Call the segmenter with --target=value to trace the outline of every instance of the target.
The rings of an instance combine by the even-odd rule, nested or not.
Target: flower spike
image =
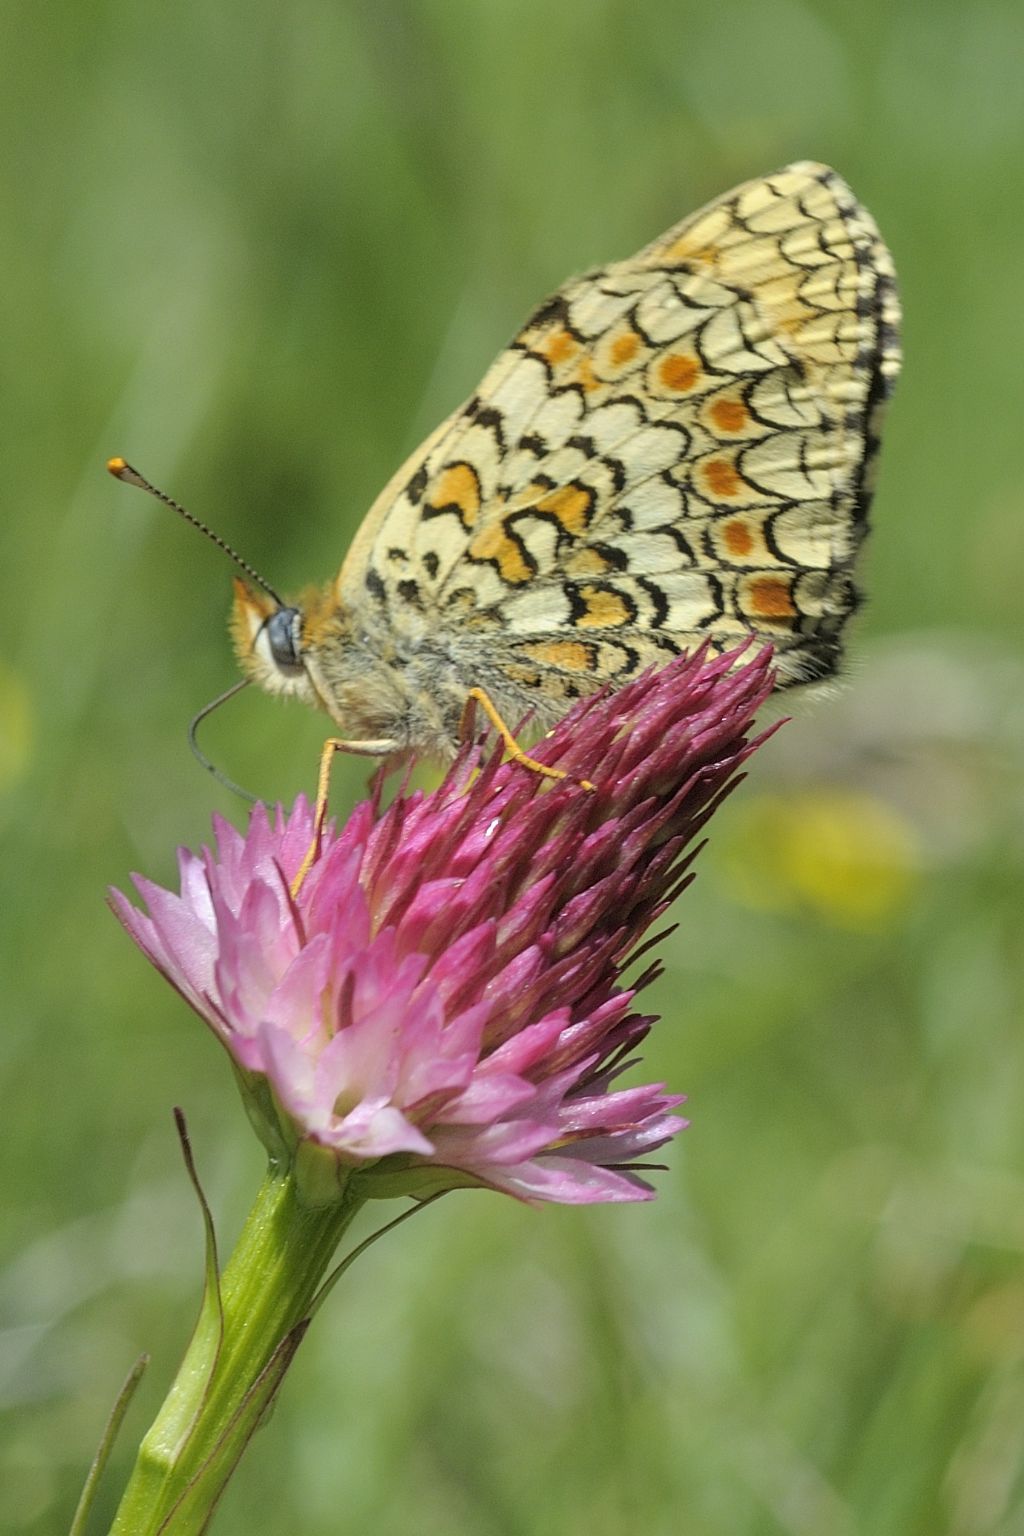
[[[771,689],[770,651],[748,659],[698,653],[583,701],[535,750],[538,760],[567,774],[556,782],[467,745],[435,792],[401,795],[386,809],[365,801],[339,832],[328,822],[304,879],[295,881],[314,836],[314,809],[303,799],[271,815],[257,805],[244,834],[217,820],[214,849],[180,853],[180,893],[135,878],[148,913],[114,892],[114,909],[138,945],[208,1024],[229,1052],[267,1145],[371,1196],[484,1184],[524,1199],[579,1203],[647,1199],[653,1192],[637,1168],[685,1124],[677,1112],[682,1099],[659,1084],[623,1087],[620,1080],[651,1025],[623,974],[644,935],[690,878],[696,840],[757,743],[750,735],[754,712]]]

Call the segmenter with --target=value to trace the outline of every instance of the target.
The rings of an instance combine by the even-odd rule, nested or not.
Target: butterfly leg
[[[325,741],[320,756],[315,807],[313,838],[290,888],[293,898],[297,895],[319,852],[323,825],[326,817],[332,766],[336,753],[341,752],[358,755],[385,758],[398,750],[398,744],[390,739],[380,739],[359,741],[332,737]]]
[[[526,754],[521,748],[490,697],[482,688],[472,687],[468,692],[459,733],[464,736],[471,730],[474,705],[478,702],[501,740],[509,757],[518,764],[544,777],[560,780],[572,777],[564,770],[544,765]],[[578,780],[579,784],[586,790],[592,790],[596,787],[589,780]]]

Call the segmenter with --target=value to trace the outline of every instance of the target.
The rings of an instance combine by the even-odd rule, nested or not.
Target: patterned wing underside
[[[880,413],[899,369],[898,308],[891,260],[872,220],[834,171],[806,162],[742,186],[677,226],[632,258],[572,280],[541,306],[494,364],[476,393],[381,498],[338,580],[343,601],[382,605],[384,621],[399,636],[412,622],[453,636],[453,651],[500,645],[502,672],[513,686],[565,699],[705,640],[720,650],[750,634],[773,641],[782,685],[828,676],[837,667],[841,630],[858,601],[850,570],[865,531]]]

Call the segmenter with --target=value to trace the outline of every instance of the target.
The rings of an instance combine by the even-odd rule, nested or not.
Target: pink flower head
[[[434,793],[400,796],[385,810],[363,802],[339,833],[326,827],[317,859],[295,896],[290,888],[313,837],[313,811],[303,798],[290,811],[255,809],[245,835],[218,819],[215,850],[180,851],[180,894],[134,877],[148,914],[114,891],[114,908],[131,936],[226,1045],[271,1146],[319,1148],[371,1195],[467,1184],[485,1184],[524,1198],[578,1203],[651,1197],[635,1167],[685,1125],[662,1084],[622,1087],[620,1079],[653,1020],[634,1011],[635,994],[654,971],[625,986],[622,975],[639,938],[689,880],[694,841],[756,743],[747,739],[754,712],[771,688],[769,651],[743,664],[701,652],[580,702],[535,752],[574,777],[558,782],[466,747]]]

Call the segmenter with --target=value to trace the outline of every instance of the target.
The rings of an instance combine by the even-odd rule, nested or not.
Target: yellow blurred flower
[[[766,794],[750,799],[735,813],[724,865],[733,893],[748,905],[775,911],[809,910],[837,926],[861,930],[879,929],[906,901],[920,869],[920,850],[915,828],[891,806],[874,796],[852,790],[820,788],[812,792]]]

